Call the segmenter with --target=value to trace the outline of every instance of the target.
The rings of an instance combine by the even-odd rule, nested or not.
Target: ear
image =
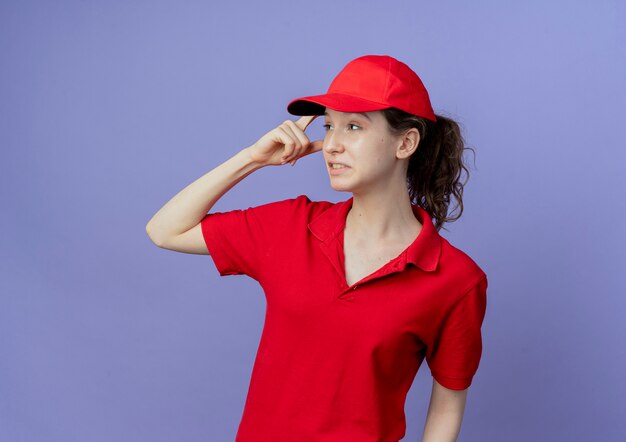
[[[411,128],[404,133],[400,139],[400,143],[396,153],[398,158],[403,159],[410,157],[416,150],[419,144],[420,138],[419,131],[415,128]]]

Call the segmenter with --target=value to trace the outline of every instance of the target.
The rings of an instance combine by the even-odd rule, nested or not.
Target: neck
[[[421,228],[421,224],[414,214],[412,209],[408,191],[393,194],[379,193],[353,194],[353,202],[346,219],[346,225],[352,231],[365,238],[380,240],[396,240],[415,236],[417,231]]]

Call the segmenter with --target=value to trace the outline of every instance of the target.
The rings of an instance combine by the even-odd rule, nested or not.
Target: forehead
[[[333,118],[351,118],[357,116],[365,118],[371,121],[376,118],[374,114],[377,112],[341,112],[326,108],[324,115],[325,116]]]

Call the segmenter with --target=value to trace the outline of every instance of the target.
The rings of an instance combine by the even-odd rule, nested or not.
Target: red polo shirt
[[[487,276],[472,259],[439,235],[426,211],[414,204],[413,212],[424,227],[406,250],[376,271],[350,286],[346,283],[344,267],[343,230],[352,199],[338,203],[310,200],[305,194],[294,198],[239,210],[207,214],[200,222],[207,247],[221,276],[245,274],[260,282],[265,294],[267,307],[264,326],[252,373],[246,402],[236,438],[237,442],[347,442],[398,442],[405,434],[404,406],[407,393],[424,358],[436,380],[449,389],[461,390],[470,386],[482,353],[481,327],[486,309]]]

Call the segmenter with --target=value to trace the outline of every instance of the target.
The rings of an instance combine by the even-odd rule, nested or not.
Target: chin
[[[343,192],[353,192],[353,188],[350,184],[338,182],[331,177],[330,182],[330,187],[336,191]]]

